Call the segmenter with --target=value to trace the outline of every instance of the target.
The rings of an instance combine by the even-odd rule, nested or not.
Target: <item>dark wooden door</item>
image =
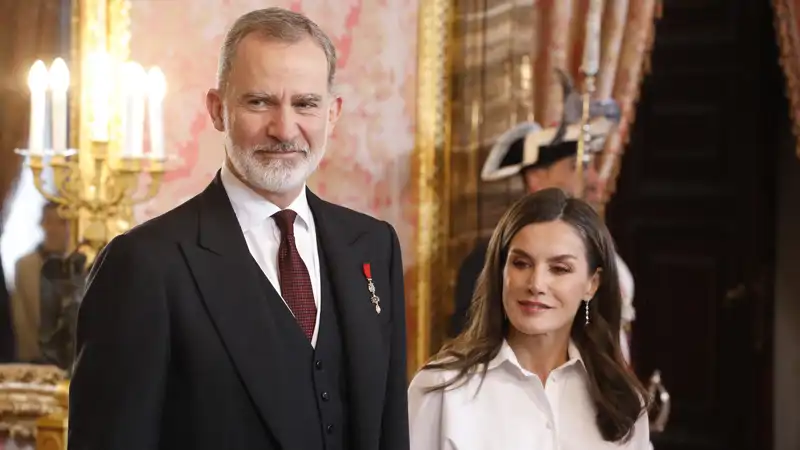
[[[616,195],[607,209],[607,219],[621,254],[635,275],[637,319],[634,324],[632,355],[637,373],[645,380],[658,368],[672,397],[672,418],[664,434],[654,437],[655,450],[767,450],[771,448],[772,293],[774,252],[774,177],[777,139],[789,127],[770,8],[768,0],[664,0],[663,17],[658,24],[651,73],[644,83],[632,139],[624,157]]]

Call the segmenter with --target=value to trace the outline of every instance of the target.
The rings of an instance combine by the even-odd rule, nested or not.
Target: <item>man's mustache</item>
[[[306,146],[291,142],[282,142],[280,143],[272,144],[268,144],[258,145],[252,148],[253,151],[258,152],[283,153],[299,152],[304,153],[308,153],[310,149]]]

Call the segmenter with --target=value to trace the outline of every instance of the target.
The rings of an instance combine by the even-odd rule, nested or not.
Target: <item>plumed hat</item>
[[[535,122],[526,122],[518,124],[500,136],[490,151],[481,171],[481,180],[486,181],[501,180],[515,175],[529,168],[548,167],[566,157],[574,157],[577,153],[577,144],[580,137],[580,121],[582,110],[582,100],[580,94],[574,90],[571,80],[563,71],[558,70],[564,94],[564,106],[560,124],[556,127],[543,128]],[[590,118],[588,130],[591,137],[586,151],[593,153],[601,151],[607,136],[620,119],[620,110],[615,101],[609,99],[600,101],[592,101],[590,105]]]

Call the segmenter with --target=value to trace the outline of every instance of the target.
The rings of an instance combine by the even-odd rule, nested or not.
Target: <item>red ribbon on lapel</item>
[[[376,313],[380,314],[381,310],[380,303],[380,298],[376,294],[376,289],[373,283],[371,273],[371,268],[370,263],[364,263],[362,266],[364,274],[368,282],[368,289],[370,293],[371,297],[371,301],[374,306]]]
[[[371,279],[371,268],[370,263],[364,263],[363,266],[363,272],[365,276],[367,279]]]

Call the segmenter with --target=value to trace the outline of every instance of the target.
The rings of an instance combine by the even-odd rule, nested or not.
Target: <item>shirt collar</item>
[[[505,364],[510,365],[515,367],[525,374],[530,376],[530,372],[523,368],[519,362],[514,352],[505,338],[498,353],[490,362],[488,366],[488,370],[492,370]],[[557,369],[561,369],[580,363],[580,365],[585,367],[580,352],[572,339],[570,339],[568,346],[568,361]]]
[[[227,164],[223,163],[220,175],[221,181],[229,198],[242,231],[246,232],[262,223],[281,210],[278,206],[262,197],[246,185],[228,169]],[[302,225],[309,229],[311,222],[311,212],[308,202],[305,185],[299,195],[286,209],[290,209],[296,212]]]

